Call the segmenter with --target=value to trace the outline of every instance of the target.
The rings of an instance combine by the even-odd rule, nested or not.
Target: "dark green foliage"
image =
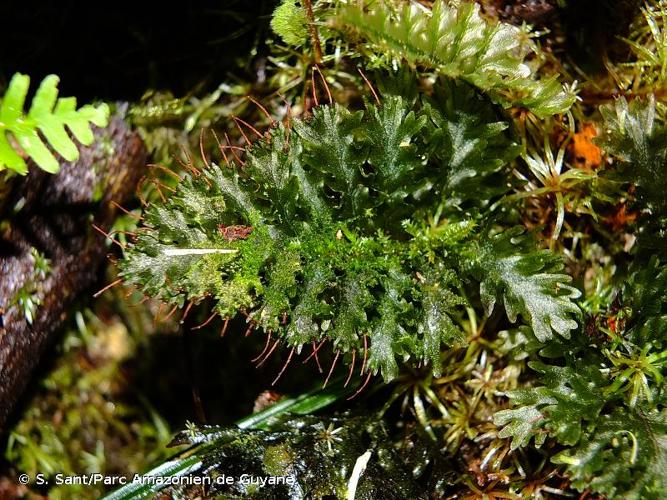
[[[361,351],[369,340],[368,368],[390,380],[398,374],[398,359],[426,362],[438,374],[440,348],[466,339],[459,322],[468,301],[461,290],[465,283],[482,282],[483,303],[491,310],[496,297],[504,299],[511,322],[520,314],[545,340],[555,331],[564,336],[577,325],[571,318],[578,310],[570,301],[577,291],[567,286],[556,259],[546,251],[534,252],[534,246],[517,232],[491,237],[474,233],[470,217],[478,217],[491,195],[506,191],[496,177],[518,151],[491,106],[466,87],[447,85],[436,88],[434,96],[421,107],[395,95],[385,98],[380,106],[367,104],[365,110],[350,111],[338,105],[315,108],[311,118],[274,128],[268,137],[249,148],[242,168],[213,166],[197,178],[186,180],[168,203],[154,205],[145,216],[148,231],[128,253],[121,269],[128,282],[140,284],[146,293],[176,304],[211,296],[217,301],[216,310],[227,318],[242,309],[255,324],[297,348],[329,338],[339,352]],[[453,219],[433,224],[428,235],[421,234],[416,223],[436,211]],[[228,237],[233,228],[245,228],[243,237]]]
[[[656,119],[655,98],[651,94],[648,99],[638,99],[628,103],[625,98],[618,98],[614,104],[600,107],[604,120],[604,134],[600,142],[605,151],[616,156],[626,164],[624,169],[626,178],[632,181],[637,188],[637,201],[655,216],[663,216],[667,214],[667,177],[663,174],[667,161],[667,128]]]
[[[494,418],[497,425],[506,425],[499,435],[502,437],[513,437],[512,447],[526,446],[533,437],[537,445],[541,445],[548,434],[555,437],[560,443],[571,445],[578,443],[581,437],[582,429],[586,422],[595,421],[598,417],[604,403],[602,392],[606,380],[596,365],[578,360],[563,367],[536,362],[529,363],[530,367],[540,374],[539,378],[542,385],[534,388],[519,389],[511,393],[511,400],[520,408],[509,410],[504,410],[497,413]]]
[[[508,127],[506,123],[499,120],[496,109],[488,105],[466,86],[443,83],[432,98],[427,100],[426,109],[432,123],[433,130],[429,142],[429,153],[452,167],[447,175],[446,188],[448,195],[445,200],[447,206],[459,206],[472,203],[476,209],[488,206],[490,201],[509,189],[506,166],[520,151],[519,145],[509,145],[502,132]]]
[[[271,29],[256,33],[252,52],[210,96],[194,91],[177,100],[169,92],[152,94],[130,114],[144,132],[155,162],[169,164],[174,153],[189,161],[194,150],[210,157],[215,138],[199,129],[215,129],[218,138],[229,134],[225,164],[208,166],[207,158],[195,160],[166,181],[163,168],[154,166],[155,184],[145,183],[141,192],[150,202],[141,221],[117,236],[127,246],[120,270],[126,281],[160,302],[157,314],[200,303],[180,325],[184,333],[212,313],[231,319],[229,332],[257,330],[245,346],[266,345],[258,365],[283,348],[281,390],[289,391],[291,380],[311,377],[300,362],[311,358],[331,383],[315,404],[299,405],[305,396],[283,399],[230,428],[191,426],[174,441],[191,447],[150,471],[162,477],[230,475],[234,482],[207,489],[129,484],[110,498],[131,498],[151,495],[274,498],[349,498],[352,477],[359,477],[356,498],[541,498],[553,495],[619,498],[666,498],[667,438],[665,371],[667,364],[667,144],[664,97],[667,0],[649,0],[628,32],[609,31],[618,43],[605,45],[604,72],[591,76],[574,48],[602,25],[594,14],[581,21],[575,2],[497,0],[321,0],[310,2],[283,0],[272,4]],[[297,485],[262,488],[240,483],[241,474],[292,476]],[[339,407],[365,416],[305,416],[336,400]],[[206,319],[185,341],[215,340]],[[544,31],[502,23],[502,18],[537,23]],[[612,13],[606,0],[592,2],[589,11]],[[615,10],[625,15],[641,2],[627,0]],[[207,365],[213,357],[193,353],[195,364]],[[389,387],[371,384],[371,374],[381,374]],[[209,419],[209,398],[219,398],[199,390]],[[322,345],[323,368],[310,349]],[[351,471],[368,457],[367,470],[359,475]],[[256,401],[259,407],[276,397],[265,393]],[[265,381],[261,373],[242,392]],[[264,134],[254,132],[282,118]],[[220,83],[212,73],[203,85]],[[260,138],[252,145],[244,130]],[[20,302],[31,306],[29,290]],[[30,457],[25,445],[16,456]]]
[[[636,99],[629,104],[624,98],[600,108],[605,123],[600,143],[607,153],[621,161],[611,176],[614,181],[631,185],[632,208],[640,210],[637,226],[638,242],[626,281],[613,287],[615,298],[606,308],[608,330],[604,341],[593,332],[591,338],[579,337],[572,346],[552,345],[542,351],[543,355],[562,359],[549,365],[535,361],[528,364],[540,374],[538,386],[514,391],[509,395],[516,408],[496,413],[495,422],[505,426],[500,435],[513,437],[513,446],[525,446],[533,436],[538,446],[549,436],[568,448],[551,458],[555,463],[564,464],[574,487],[580,490],[589,488],[611,497],[636,498],[663,498],[667,492],[667,434],[664,381],[667,363],[665,336],[667,329],[667,274],[664,264],[666,202],[665,165],[667,161],[667,130],[657,117],[653,96],[645,100]]]
[[[293,123],[291,130],[281,126],[272,132],[270,140],[250,148],[241,175],[223,166],[203,172],[212,186],[207,195],[227,206],[215,223],[200,215],[200,224],[186,223],[188,188],[202,190],[202,181],[184,184],[172,207],[156,207],[147,223],[158,225],[159,243],[149,239],[133,253],[124,270],[129,279],[138,281],[143,274],[147,291],[181,301],[210,294],[218,300],[217,310],[226,317],[243,308],[264,330],[276,332],[291,345],[299,346],[328,337],[344,352],[361,348],[364,334],[371,338],[370,364],[373,370],[381,369],[388,379],[397,374],[396,351],[420,358],[425,357],[419,337],[432,335],[427,316],[419,314],[422,302],[438,303],[433,294],[442,294],[452,286],[451,272],[418,266],[434,283],[416,284],[411,264],[401,261],[407,244],[389,223],[411,214],[416,188],[409,185],[407,174],[416,169],[433,172],[437,167],[414,161],[414,148],[423,146],[414,135],[425,127],[425,117],[416,118],[400,98],[389,98],[382,108],[370,107],[367,113],[348,111],[339,106],[316,108],[312,120]],[[253,230],[247,238],[226,242],[215,224],[252,226]],[[164,251],[172,246],[211,249],[208,255],[168,256]],[[382,304],[386,314],[372,314],[376,303]],[[238,255],[214,253],[220,249],[239,251]],[[426,190],[435,188],[413,176]],[[372,172],[362,171],[370,163]],[[444,340],[461,339],[459,334]]]
[[[665,349],[667,342],[665,332],[667,332],[667,267],[661,265],[658,259],[653,256],[646,266],[633,273],[622,295],[627,298],[629,307],[634,314],[627,325],[627,335],[632,343],[638,346],[651,345],[658,349]]]
[[[667,130],[657,115],[653,96],[628,103],[624,97],[600,108],[604,120],[602,137],[599,142],[606,152],[620,161],[610,178],[627,186],[632,208],[640,211],[636,226],[638,240],[625,282],[612,284],[611,301],[602,312],[606,317],[604,333],[595,331],[598,327],[595,317],[589,319],[588,337],[581,335],[569,346],[556,343],[542,349],[541,354],[555,359],[546,364],[541,361],[530,362],[529,366],[539,373],[537,386],[511,391],[510,398],[515,408],[498,412],[494,422],[505,426],[500,435],[513,438],[513,447],[526,446],[533,436],[538,447],[549,437],[568,448],[551,458],[554,463],[564,464],[574,487],[580,490],[588,488],[610,497],[635,498],[663,498],[667,492],[667,436],[665,384],[667,361],[665,342],[667,330],[667,272],[664,265],[666,199]]]
[[[577,489],[591,488],[606,495],[627,498],[661,498],[666,492],[666,455],[667,433],[664,380],[667,370],[667,354],[664,343],[666,329],[667,277],[664,267],[660,267],[654,257],[645,267],[633,273],[621,291],[622,303],[609,311],[614,325],[611,342],[602,342],[580,336],[568,345],[554,343],[541,351],[544,356],[554,359],[547,364],[540,361],[529,362],[529,366],[538,373],[538,386],[513,390],[509,395],[515,408],[498,412],[494,418],[495,423],[504,427],[499,435],[513,438],[512,447],[526,446],[533,436],[538,447],[549,437],[569,448],[551,458],[554,462],[564,464]]]
[[[580,291],[566,284],[571,279],[561,272],[563,267],[561,259],[547,250],[535,251],[530,238],[521,238],[522,228],[516,228],[491,237],[486,243],[475,249],[476,257],[471,256],[476,265],[480,278],[480,296],[487,313],[491,315],[497,300],[502,298],[509,320],[515,323],[519,314],[532,326],[535,335],[541,343],[553,337],[552,330],[567,338],[570,331],[577,328],[577,323],[573,318],[578,315],[579,309],[572,301],[580,296]]]
[[[566,465],[574,487],[580,490],[591,489],[609,497],[662,499],[667,493],[667,412],[634,410],[628,411],[618,408],[613,413],[600,417],[593,432],[585,436],[575,448],[560,453],[553,458],[554,462]]]
[[[539,373],[540,386],[512,391],[509,396],[517,408],[496,413],[494,420],[497,425],[505,425],[499,436],[513,438],[512,447],[526,446],[532,438],[539,447],[549,436],[569,448],[552,458],[553,463],[564,464],[573,480],[573,486],[580,490],[588,488],[611,496],[621,495],[625,498],[659,498],[667,492],[665,488],[667,425],[664,401],[659,405],[656,393],[643,394],[634,404],[633,386],[643,375],[630,372],[619,373],[614,371],[612,363],[590,350],[585,356],[574,359],[568,357],[565,366],[549,365],[539,362],[531,362],[530,366]],[[659,380],[651,379],[651,368],[645,368],[644,381],[653,384],[663,385],[665,352],[659,355],[662,362],[655,360]],[[619,377],[629,385],[624,387],[617,383]]]

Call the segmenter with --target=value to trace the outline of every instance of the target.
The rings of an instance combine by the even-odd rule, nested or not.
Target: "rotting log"
[[[95,130],[95,141],[90,147],[81,147],[79,160],[71,163],[62,163],[60,171],[53,175],[44,172],[32,165],[26,177],[13,178],[9,191],[0,203],[0,435],[10,413],[26,386],[35,367],[65,318],[69,307],[77,295],[91,287],[98,277],[108,251],[104,236],[93,228],[93,223],[107,232],[118,214],[116,204],[122,205],[132,196],[146,163],[147,153],[140,137],[130,129],[121,116],[115,115],[107,128]],[[18,299],[30,297],[35,304],[31,322],[26,312],[27,305]],[[48,270],[44,274],[35,264],[48,258]]]

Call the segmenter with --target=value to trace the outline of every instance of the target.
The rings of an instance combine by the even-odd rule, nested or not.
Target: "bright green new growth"
[[[28,113],[23,112],[30,81],[29,77],[17,73],[13,77],[5,94],[0,103],[0,170],[8,168],[22,174],[27,174],[27,166],[25,160],[13,147],[10,135],[27,155],[32,158],[39,167],[48,172],[55,173],[59,170],[59,162],[45,144],[44,137],[52,149],[67,161],[75,161],[79,154],[76,144],[69,136],[68,131],[83,145],[90,145],[94,139],[90,123],[102,128],[108,123],[109,109],[105,103],[96,107],[89,105],[76,109],[76,98],[58,98],[58,76],[48,75],[42,82],[36,92]]]
[[[506,192],[496,177],[518,151],[490,106],[468,87],[438,87],[433,98],[414,103],[397,96],[386,97],[384,103],[353,112],[338,105],[315,107],[312,118],[275,127],[267,138],[249,148],[243,168],[213,166],[198,177],[186,179],[168,203],[151,206],[146,215],[147,231],[128,252],[121,271],[128,282],[140,285],[147,294],[178,304],[213,296],[218,314],[228,318],[242,309],[255,324],[300,351],[303,346],[330,339],[334,349],[343,353],[369,349],[367,370],[381,371],[387,381],[398,374],[398,360],[429,364],[437,375],[441,345],[465,341],[461,325],[465,307],[470,305],[464,288],[482,289],[482,299],[489,310],[497,299],[505,303],[512,322],[520,315],[544,338],[569,334],[577,309],[570,300],[579,292],[564,284],[569,280],[552,254],[535,250],[529,239],[514,230],[494,237],[486,231],[476,231],[474,220],[490,199],[479,194]]]
[[[667,2],[663,0],[647,0],[641,9],[642,15],[639,22],[633,23],[629,38],[625,39],[634,55],[635,60],[621,65],[623,67],[635,69],[626,85],[631,86],[636,91],[649,90],[659,92],[667,79],[667,33],[666,29],[667,11]]]
[[[431,11],[415,2],[406,2],[402,8],[393,9],[380,2],[370,2],[366,5],[359,1],[342,4],[333,17],[333,23],[341,30],[353,29],[381,55],[386,54],[435,70],[448,77],[464,80],[489,94],[495,101],[505,105],[526,107],[541,118],[567,111],[575,100],[574,90],[562,87],[555,76],[544,80],[535,80],[533,72],[525,60],[527,56],[536,50],[527,32],[511,25],[485,20],[480,14],[478,4],[463,2],[459,5],[448,5],[446,1],[436,0]]]
[[[295,0],[282,0],[281,4],[274,11],[271,21],[271,27],[273,31],[281,37],[286,44],[298,47],[304,44],[308,37],[307,18],[303,7]]]

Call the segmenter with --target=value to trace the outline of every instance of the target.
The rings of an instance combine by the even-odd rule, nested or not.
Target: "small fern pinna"
[[[90,145],[94,139],[91,124],[101,127],[107,126],[109,115],[109,106],[104,103],[97,106],[87,105],[77,109],[77,101],[74,97],[58,98],[58,77],[54,75],[46,76],[36,91],[28,113],[23,112],[31,78],[27,76],[18,73],[13,76],[5,93],[0,102],[0,170],[9,169],[24,176],[28,170],[24,156],[30,157],[39,168],[51,173],[56,173],[61,167],[53,151],[66,161],[75,161],[79,156],[78,148],[69,133],[82,145]],[[45,144],[44,138],[51,147],[53,152]]]
[[[290,358],[308,346],[314,350],[329,342],[333,351],[368,376],[380,372],[386,381],[396,377],[400,362],[429,366],[437,375],[442,344],[465,343],[469,309],[479,304],[490,314],[498,301],[503,302],[509,319],[514,322],[520,316],[543,342],[556,333],[566,338],[576,325],[578,291],[568,285],[559,259],[546,250],[537,250],[522,229],[495,231],[490,204],[509,190],[507,168],[519,151],[501,111],[467,84],[441,83],[428,95],[394,95],[388,91],[376,102],[367,101],[362,109],[350,110],[334,103],[313,108],[308,116],[278,124],[247,149],[243,160],[224,153],[226,162],[186,175],[170,200],[150,206],[145,215],[144,230],[121,263],[122,275],[149,295],[179,306],[212,296],[217,314],[227,319],[242,311],[253,325],[267,334],[267,356],[282,342],[290,349]]]

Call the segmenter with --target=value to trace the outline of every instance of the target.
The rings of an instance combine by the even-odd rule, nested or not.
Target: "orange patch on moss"
[[[570,151],[574,163],[580,168],[591,170],[598,168],[601,164],[602,160],[602,154],[601,149],[592,141],[597,135],[597,131],[594,125],[590,123],[584,123],[581,127],[580,131],[574,134],[573,142],[570,146]]]
[[[604,218],[604,221],[610,226],[613,231],[617,231],[621,230],[631,223],[635,221],[637,217],[637,212],[628,212],[627,207],[624,203],[612,214]]]

